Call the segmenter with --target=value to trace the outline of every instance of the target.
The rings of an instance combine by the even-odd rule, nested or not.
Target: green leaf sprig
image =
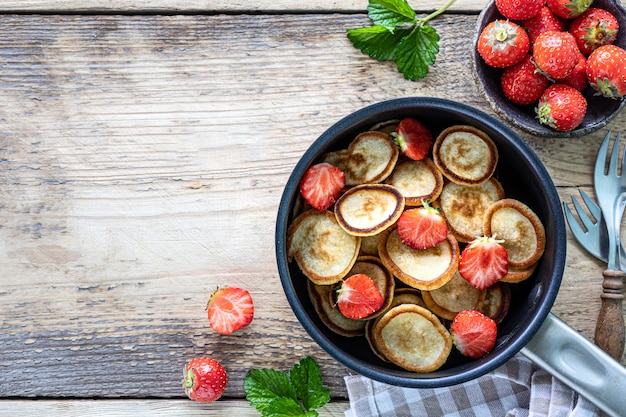
[[[388,61],[392,60],[396,63],[398,70],[407,79],[415,81],[426,76],[430,66],[435,63],[436,56],[439,51],[439,36],[434,28],[425,24],[447,10],[456,0],[448,0],[447,4],[440,9],[422,18],[418,18],[415,12],[405,0],[369,0],[368,9],[368,16],[372,22],[372,26],[347,30],[347,36],[354,46],[371,57],[380,61]]]
[[[254,369],[249,371],[244,380],[244,388],[248,402],[260,412],[263,417],[317,417],[318,413],[314,409],[323,407],[330,399],[330,390],[323,387],[319,367],[314,358],[307,356],[298,363],[294,365],[289,374],[271,369]]]

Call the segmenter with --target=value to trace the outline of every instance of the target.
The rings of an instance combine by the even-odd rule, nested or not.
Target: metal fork
[[[618,159],[620,140],[620,133],[617,134],[610,157],[608,169],[605,175],[605,167],[611,133],[608,132],[599,150],[595,165],[594,178],[594,188],[607,227],[609,242],[608,267],[603,273],[604,278],[603,283],[602,304],[596,327],[595,343],[616,359],[620,360],[623,354],[625,334],[622,310],[623,291],[623,279],[626,274],[621,269],[620,250],[620,226],[626,202],[626,177],[618,174]],[[626,165],[626,153],[622,157],[622,166]]]
[[[580,204],[573,194],[570,196],[576,216],[564,201],[563,205],[566,219],[570,229],[576,239],[587,251],[598,259],[608,263],[609,245],[609,239],[607,233],[607,227],[600,208],[594,200],[580,188],[578,191],[585,207]],[[620,241],[620,259],[626,259],[626,252]],[[626,272],[626,263],[621,262],[620,265],[622,271]],[[584,227],[581,227],[581,222]]]

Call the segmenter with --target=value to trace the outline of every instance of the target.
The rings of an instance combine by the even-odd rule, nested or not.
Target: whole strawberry
[[[546,0],[547,6],[558,16],[568,19],[574,18],[578,16],[587,10],[590,6],[593,0]]]
[[[533,59],[537,66],[548,77],[552,79],[560,79],[569,75],[573,70],[579,61],[579,51],[574,38],[569,32],[548,31],[539,35],[536,40],[533,47]]]
[[[541,33],[549,31],[565,31],[567,28],[567,24],[566,20],[554,14],[547,6],[543,6],[537,16],[522,21],[521,25],[527,32],[530,40],[531,46],[535,43],[536,39]]]
[[[582,91],[586,88],[589,83],[588,82],[586,70],[587,66],[587,61],[586,56],[579,52],[579,61],[572,72],[566,77],[557,81],[560,83],[565,84],[570,86],[580,91]]]
[[[587,103],[585,98],[581,92],[572,87],[562,84],[554,84],[547,89],[542,96],[536,109],[536,113],[540,123],[548,126],[558,131],[569,131],[575,129],[582,121],[585,115],[587,107]]]
[[[516,0],[495,0],[496,7],[502,16],[508,19],[515,20],[519,20],[528,19],[537,16],[539,12],[544,4],[544,0],[526,0],[522,1]]]
[[[189,399],[200,402],[212,402],[218,400],[224,391],[228,381],[227,373],[221,364],[214,359],[206,357],[197,357],[188,362],[184,369],[184,374],[183,387]]]
[[[514,22],[498,19],[485,26],[480,35],[477,45],[478,52],[484,60],[487,65],[499,68],[504,68],[515,64],[522,60],[529,50],[530,44],[528,36],[523,28]]]
[[[591,86],[596,90],[598,94],[615,99],[623,99],[626,95],[626,50],[614,45],[605,45],[596,49],[587,59],[587,77]]]
[[[574,37],[581,52],[588,56],[594,50],[603,45],[613,44],[616,38],[619,28],[619,24],[615,16],[606,10],[598,8],[590,8],[574,20],[569,27],[569,31]]]
[[[517,104],[526,105],[536,102],[551,83],[541,72],[536,71],[536,67],[529,54],[521,62],[509,68],[505,69],[501,77],[501,84],[503,92],[508,99]],[[586,80],[586,72],[584,75]]]

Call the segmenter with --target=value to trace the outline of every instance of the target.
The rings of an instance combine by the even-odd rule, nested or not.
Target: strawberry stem
[[[438,16],[443,13],[451,6],[457,1],[455,0],[449,0],[448,3],[438,10],[430,14],[423,18],[419,19],[416,20],[417,25],[422,25]]]

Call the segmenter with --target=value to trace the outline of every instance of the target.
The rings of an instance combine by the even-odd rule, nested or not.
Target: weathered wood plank
[[[110,1],[102,0],[76,0],[58,1],[36,0],[0,0],[0,12],[22,12],[39,13],[43,12],[62,13],[67,12],[78,13],[169,13],[246,12],[271,12],[275,11],[308,12],[363,12],[367,6],[367,0],[320,0],[313,2],[298,0],[255,1],[247,0],[204,0],[200,1],[186,0],[114,0]],[[457,0],[450,10],[458,11],[475,12],[481,10],[488,0]],[[417,10],[425,11],[439,9],[447,2],[443,0],[409,0],[410,4]]]
[[[9,417],[29,415],[61,415],[65,417],[102,416],[112,416],[153,417],[157,415],[176,417],[210,417],[223,416],[256,417],[261,415],[244,400],[235,400],[221,399],[217,402],[209,404],[194,403],[188,400],[112,400],[104,401],[82,400],[45,400],[35,401],[13,400],[0,400],[0,417]],[[328,417],[343,417],[345,410],[349,408],[349,403],[345,401],[332,401],[319,410],[321,416]]]
[[[187,16],[0,16],[3,105],[0,109],[0,351],[0,397],[181,397],[181,368],[191,356],[206,354],[219,358],[232,373],[226,397],[242,397],[245,370],[257,367],[287,369],[305,353],[318,357],[325,380],[336,397],[346,396],[342,377],[348,371],[320,350],[299,325],[283,296],[274,261],[274,220],[282,188],[299,156],[328,125],[361,106],[389,98],[418,95],[452,98],[491,112],[471,80],[469,44],[476,16],[446,15],[436,21],[442,38],[439,59],[425,80],[406,82],[389,63],[377,63],[354,49],[345,38],[345,29],[367,24],[365,15],[329,15]],[[626,130],[626,115],[621,114],[608,128],[579,140],[542,139],[523,134],[549,169],[564,198],[578,185],[590,186],[593,154],[606,129]],[[574,247],[555,312],[589,338],[593,333],[603,266],[581,258]],[[203,308],[210,294],[217,285],[243,285],[251,291],[257,305],[256,319],[249,328],[226,338],[209,331]]]

